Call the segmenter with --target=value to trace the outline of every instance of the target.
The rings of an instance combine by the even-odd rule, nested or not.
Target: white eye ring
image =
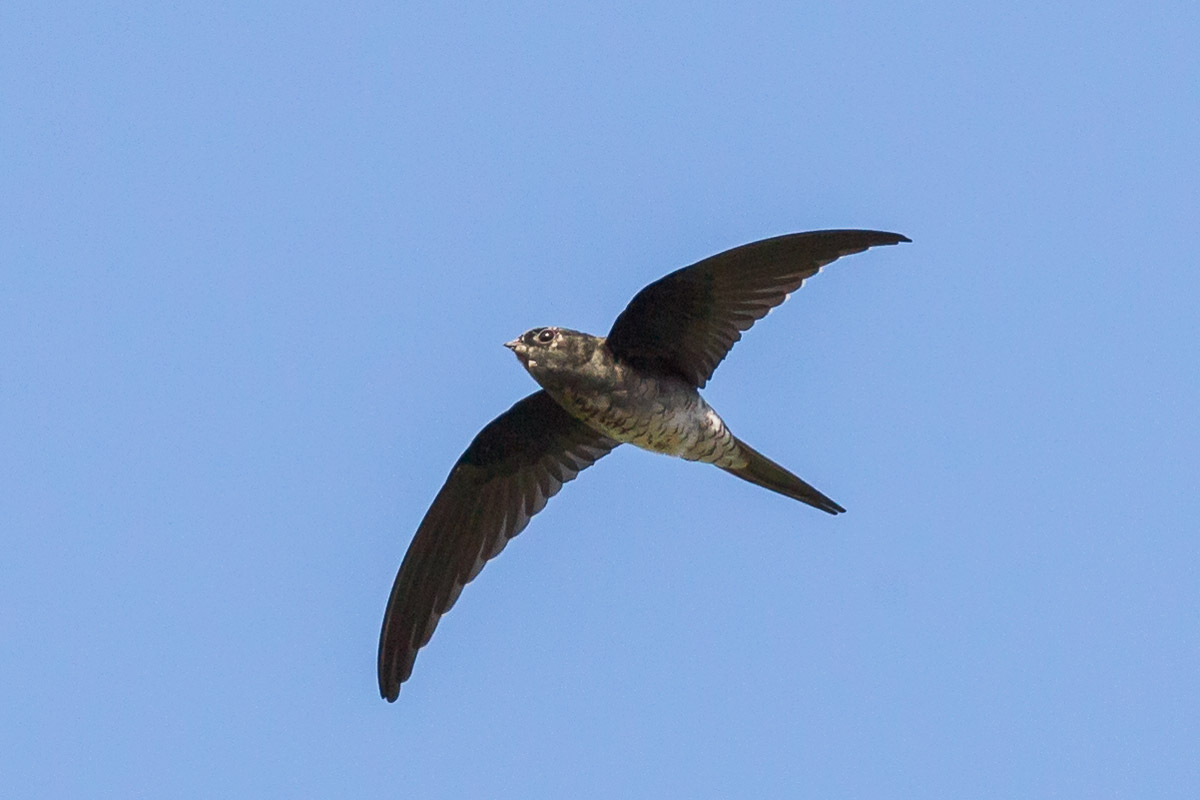
[[[556,332],[550,329],[545,329],[537,334],[537,341],[544,344],[548,344],[555,338]]]

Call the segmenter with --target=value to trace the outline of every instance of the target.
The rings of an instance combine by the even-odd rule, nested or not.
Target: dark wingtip
[[[379,689],[381,698],[391,703],[396,701],[400,690],[402,681],[397,680],[394,669],[392,664],[381,659],[378,672]]]
[[[905,235],[893,232],[879,231],[872,231],[880,237],[887,237],[886,240],[878,242],[878,244],[891,245],[901,243],[910,243],[913,241]]]
[[[790,234],[776,238],[805,237],[833,237],[838,240],[855,243],[851,246],[862,245],[865,249],[870,247],[892,245],[900,243],[911,243],[912,239],[900,233],[869,229],[828,229],[795,234]]]
[[[395,702],[398,696],[400,688],[399,682],[394,680],[388,665],[381,663],[378,676],[379,684],[379,689],[381,698],[389,702]]]
[[[392,604],[389,602],[380,643],[377,671],[379,689],[381,698],[391,703],[396,701],[403,681],[397,678],[396,655],[391,649],[388,635],[389,627],[388,622],[391,618]]]

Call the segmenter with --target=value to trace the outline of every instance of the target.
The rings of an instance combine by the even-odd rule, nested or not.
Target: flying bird
[[[410,677],[417,653],[429,641],[440,617],[451,608],[466,584],[517,535],[563,485],[623,442],[651,451],[712,464],[733,475],[834,515],[845,510],[836,502],[737,438],[699,393],[740,336],[824,266],[841,257],[877,246],[911,241],[901,234],[864,230],[829,230],[782,235],[737,247],[676,271],[644,287],[620,314],[605,338],[560,327],[535,327],[506,344],[540,387],[484,427],[457,461],[417,529],[397,574],[384,616],[378,658],[380,696],[394,702],[403,682]]]

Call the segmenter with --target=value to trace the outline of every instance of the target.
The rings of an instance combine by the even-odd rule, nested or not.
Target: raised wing
[[[897,233],[861,230],[829,230],[784,235],[740,246],[676,271],[643,288],[617,318],[606,340],[616,357],[640,367],[678,376],[701,388],[743,333],[822,267],[843,256],[878,246],[911,241]]]
[[[619,444],[572,417],[542,390],[523,399],[483,428],[458,460],[418,528],[397,575],[386,610],[380,640],[378,671],[381,695],[390,702],[397,698],[401,685],[410,675],[418,650],[428,642],[439,619],[454,604],[463,586],[475,577],[487,561],[497,555],[563,485]]]

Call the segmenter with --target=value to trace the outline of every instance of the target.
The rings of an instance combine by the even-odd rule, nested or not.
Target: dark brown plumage
[[[617,318],[606,340],[562,328],[535,328],[508,344],[543,389],[529,395],[483,428],[457,462],[417,530],[394,583],[381,632],[378,667],[381,696],[392,702],[411,673],[418,650],[428,642],[440,617],[453,605],[462,589],[566,482],[623,442],[687,459],[711,463],[741,478],[833,514],[845,510],[828,497],[736,438],[698,393],[741,335],[823,266],[841,257],[876,246],[910,241],[899,234],[872,231],[842,230],[789,234],[735,248],[672,273],[642,289]]]
[[[383,623],[378,668],[382,696],[395,701],[401,683],[410,676],[417,651],[427,643],[439,619],[454,604],[463,586],[477,575],[486,561],[496,556],[563,485],[619,444],[572,417],[541,389],[523,399],[482,429],[455,465],[418,528],[396,578]]]
[[[606,340],[617,358],[640,367],[674,373],[701,389],[741,335],[822,267],[841,257],[863,251],[871,247],[911,241],[900,234],[857,230],[829,230],[782,235],[736,247],[671,273],[643,288],[618,316]]]

